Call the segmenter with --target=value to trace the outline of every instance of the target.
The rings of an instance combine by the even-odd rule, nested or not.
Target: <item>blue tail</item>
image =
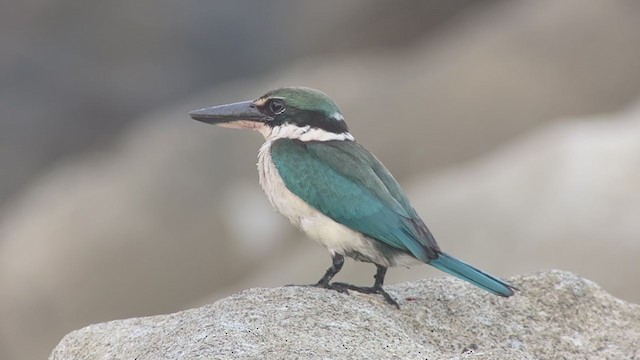
[[[515,288],[507,283],[468,264],[444,253],[440,253],[438,258],[430,261],[429,264],[440,270],[473,284],[487,291],[500,296],[508,297],[513,295]]]

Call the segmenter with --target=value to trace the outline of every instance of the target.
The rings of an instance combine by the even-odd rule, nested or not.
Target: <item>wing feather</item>
[[[271,151],[272,159],[287,188],[303,200],[335,221],[356,230],[393,247],[410,252],[418,258],[426,262],[437,257],[438,247],[432,235],[410,204],[399,185],[379,160],[357,143],[349,141],[304,142],[291,139],[278,139],[272,145]]]

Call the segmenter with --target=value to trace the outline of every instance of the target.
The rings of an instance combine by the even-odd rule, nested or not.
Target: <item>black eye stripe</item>
[[[305,126],[309,126],[312,128],[316,128],[338,134],[348,132],[348,127],[344,121],[338,121],[331,119],[331,121],[327,121],[326,115],[322,112],[311,110],[303,110],[291,109],[288,122],[295,124],[301,127]]]

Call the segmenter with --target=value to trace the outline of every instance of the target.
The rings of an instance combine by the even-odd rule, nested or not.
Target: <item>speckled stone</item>
[[[507,299],[494,296],[451,277],[445,277],[406,283],[388,287],[388,291],[400,301],[400,311],[388,305],[378,296],[353,293],[347,294],[307,287],[256,288],[247,290],[203,307],[166,315],[120,320],[91,325],[66,335],[51,354],[50,359],[245,359],[250,358],[273,359],[292,358],[317,359],[530,359],[571,358],[592,359],[640,359],[640,306],[627,303],[608,294],[594,283],[567,272],[552,271],[530,275],[516,276],[509,280],[521,290],[515,296]]]

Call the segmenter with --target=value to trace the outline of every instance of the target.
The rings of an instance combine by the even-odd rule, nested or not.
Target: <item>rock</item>
[[[348,295],[322,289],[303,287],[257,288],[247,290],[203,307],[166,315],[113,321],[89,326],[66,335],[51,354],[49,360],[68,359],[103,359],[216,358],[235,359],[258,358],[268,359],[299,358],[497,359],[593,358],[604,359],[637,358],[640,339],[640,306],[628,303],[611,296],[594,283],[568,272],[554,271],[513,277],[509,280],[521,290],[512,298],[498,298],[451,277],[444,277],[405,283],[388,287],[389,292],[400,301],[400,311],[388,305],[378,296],[353,293]]]

